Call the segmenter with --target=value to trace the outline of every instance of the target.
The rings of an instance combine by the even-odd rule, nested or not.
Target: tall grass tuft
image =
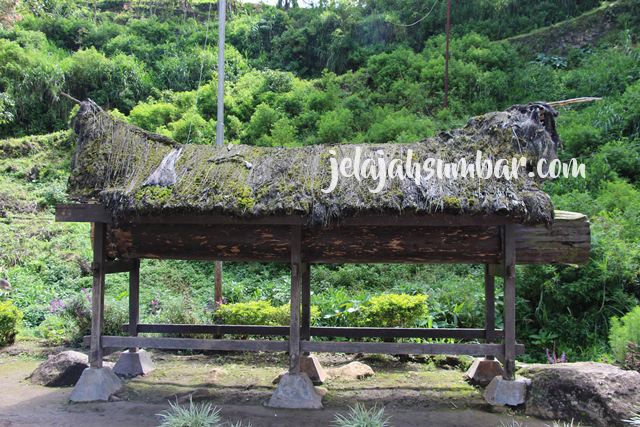
[[[379,409],[375,406],[367,410],[364,405],[357,403],[354,407],[350,407],[349,413],[345,416],[336,413],[334,424],[335,427],[387,427],[391,425],[388,423],[389,417],[384,417],[384,407]]]
[[[223,423],[219,415],[220,409],[212,407],[211,403],[204,403],[200,405],[194,405],[190,398],[190,403],[188,408],[181,407],[177,402],[175,404],[170,402],[171,409],[165,414],[157,414],[161,419],[160,427],[222,427]]]

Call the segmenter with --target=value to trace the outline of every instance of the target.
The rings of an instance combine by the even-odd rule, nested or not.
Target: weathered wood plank
[[[505,361],[504,372],[505,370],[504,378],[508,380],[513,379],[515,375],[516,339],[516,314],[515,310],[516,296],[516,279],[515,272],[516,258],[515,235],[515,227],[507,224],[504,228],[504,264],[505,268],[504,277],[504,355]]]
[[[128,347],[153,348],[164,349],[184,349],[207,350],[242,351],[274,351],[283,352],[288,350],[288,341],[250,340],[208,340],[184,338],[164,338],[103,336],[101,340],[102,345],[106,347],[119,347],[123,348]]]
[[[138,336],[138,331],[137,327],[140,320],[140,315],[139,311],[140,307],[139,299],[140,285],[140,259],[130,260],[134,267],[130,270],[129,277],[129,336]],[[137,347],[131,347],[128,352],[133,353],[137,352]]]
[[[112,274],[116,273],[129,272],[133,271],[137,267],[134,259],[129,260],[120,259],[118,260],[105,261],[105,274]]]
[[[447,328],[432,329],[424,328],[378,328],[356,327],[310,327],[310,336],[321,337],[334,337],[357,338],[373,337],[388,338],[408,338],[441,339],[445,338],[462,339],[485,339],[486,333],[485,329]],[[288,336],[291,328],[287,326],[230,325],[201,325],[179,324],[139,324],[137,329],[139,333],[163,333],[186,334],[229,335],[282,336]],[[495,337],[502,337],[502,330],[494,330]],[[129,325],[125,324],[122,328],[123,332],[129,332]]]
[[[100,222],[94,224],[93,261],[92,267],[93,271],[92,303],[91,343],[89,359],[91,368],[102,368],[104,355],[102,346],[100,340],[104,327],[104,301],[105,279],[105,263],[106,259],[105,252],[106,224]]]
[[[311,265],[307,263],[302,264],[301,289],[301,326],[300,339],[303,341],[309,341],[311,336],[310,330],[311,324],[311,301],[310,278],[310,269]]]
[[[179,334],[196,334],[219,335],[245,335],[268,336],[288,336],[290,331],[289,326],[272,326],[250,325],[215,325],[193,324],[139,324],[137,329],[139,333],[156,333]],[[123,332],[129,332],[129,324],[122,325]]]
[[[427,344],[405,343],[382,343],[360,342],[333,342],[312,341],[301,343],[301,350],[311,352],[339,352],[354,353],[377,354],[454,354],[502,356],[504,352],[504,346],[501,344]],[[524,346],[519,344],[516,348],[516,354],[524,354]]]
[[[502,264],[502,249],[497,226],[449,227],[377,226],[341,226],[325,228],[303,228],[302,261],[309,263],[379,262],[396,263],[471,263]],[[166,224],[161,227],[153,224],[120,224],[114,228],[109,227],[108,240],[108,257],[131,258],[159,258],[176,259],[290,262],[290,227],[279,225],[220,225]],[[551,231],[539,225],[534,233],[523,233],[528,229],[520,225],[516,226],[517,235],[516,244],[518,264],[549,263],[564,263],[579,264],[588,262],[590,248],[589,223],[581,223],[583,227],[578,234],[565,233],[557,230],[563,226],[558,222]]]
[[[486,334],[484,329],[448,328],[428,329],[430,328],[379,328],[357,327],[312,327],[310,330],[311,336],[328,337],[363,338],[367,337],[392,338],[408,338],[441,339],[445,338],[462,339],[485,339]],[[502,330],[495,330],[496,336],[502,336]]]
[[[86,222],[107,223],[111,223],[112,219],[102,204],[86,204],[57,204],[55,210],[55,220],[58,222]]]
[[[490,272],[489,265],[485,265],[484,273],[485,285],[485,336],[484,338],[486,343],[492,343],[496,340],[495,321],[495,276]]]
[[[301,296],[302,256],[301,252],[302,232],[302,227],[297,225],[292,227],[291,234],[291,287],[290,310],[290,326],[289,359],[290,359],[289,370],[289,374],[298,374],[300,371],[300,332]]]

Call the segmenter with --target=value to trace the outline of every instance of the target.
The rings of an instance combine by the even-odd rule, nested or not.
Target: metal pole
[[[444,100],[444,108],[448,108],[449,104],[448,98],[449,74],[449,51],[450,29],[450,7],[451,5],[450,0],[447,0],[447,10],[446,33],[446,42],[445,65],[445,77]]]
[[[218,84],[217,109],[216,145],[221,147],[224,143],[224,83],[225,79],[224,72],[225,27],[226,23],[226,0],[219,0],[218,6],[219,26],[218,53]],[[222,261],[214,261],[214,299],[216,304],[222,301]]]
[[[219,24],[218,57],[218,88],[217,111],[216,145],[221,147],[224,143],[224,57],[225,39],[226,1],[224,0],[219,0],[218,6]]]

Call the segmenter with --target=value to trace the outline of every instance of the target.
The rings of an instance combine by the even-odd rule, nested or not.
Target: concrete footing
[[[472,382],[484,387],[488,386],[495,377],[498,376],[502,377],[504,373],[503,369],[499,361],[495,360],[481,359],[476,359],[466,373],[465,377]]]
[[[145,374],[154,370],[155,366],[146,350],[140,350],[131,354],[128,350],[121,354],[112,371],[119,375],[133,377]]]
[[[124,384],[108,366],[101,368],[86,368],[70,394],[70,400],[74,402],[108,401],[110,396],[124,389]]]
[[[522,378],[514,380],[505,380],[500,376],[496,376],[485,390],[484,397],[490,405],[505,405],[516,406],[525,403],[527,388],[531,383],[530,379]]]
[[[313,384],[306,373],[302,372],[298,374],[288,374],[284,375],[278,384],[275,392],[267,404],[268,407],[276,408],[297,409],[322,409],[321,397],[316,392]]]
[[[315,355],[302,355],[300,361],[300,371],[307,374],[314,385],[321,385],[326,381],[327,375],[325,371],[319,362]]]

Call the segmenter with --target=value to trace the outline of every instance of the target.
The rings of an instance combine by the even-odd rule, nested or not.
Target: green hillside
[[[554,101],[584,96],[602,97],[604,101],[561,108],[557,126],[565,148],[559,155],[564,160],[575,158],[586,164],[587,179],[560,179],[545,184],[557,209],[584,212],[592,221],[592,259],[586,266],[519,266],[518,299],[518,336],[527,346],[528,360],[544,360],[544,351],[554,345],[571,360],[596,360],[609,353],[608,336],[612,316],[621,316],[637,305],[640,291],[640,50],[637,45],[640,2],[557,1],[469,0],[453,6],[450,75],[450,107],[444,108],[444,20],[447,3],[374,0],[362,2],[322,2],[310,8],[231,3],[226,39],[225,136],[227,143],[267,146],[287,146],[357,142],[413,142],[465,123],[470,116],[532,101]],[[64,200],[75,136],[67,130],[76,105],[59,93],[90,99],[131,123],[182,142],[214,144],[216,124],[217,4],[159,1],[151,9],[122,1],[98,1],[94,20],[93,2],[58,0],[11,2],[0,0],[0,179],[0,278],[10,281],[13,291],[1,294],[25,313],[20,334],[58,342],[77,342],[87,329],[90,249],[88,224],[55,224],[52,209]],[[312,275],[313,304],[319,308],[316,325],[354,324],[372,296],[385,293],[428,294],[428,312],[411,321],[418,326],[480,327],[485,316],[481,266],[327,265],[314,268]],[[212,263],[144,260],[142,266],[142,321],[181,323],[214,321]],[[289,272],[287,265],[225,264],[224,295],[229,304],[263,300],[275,307],[288,303]],[[127,315],[126,277],[113,276],[107,281],[108,332],[115,333]]]

